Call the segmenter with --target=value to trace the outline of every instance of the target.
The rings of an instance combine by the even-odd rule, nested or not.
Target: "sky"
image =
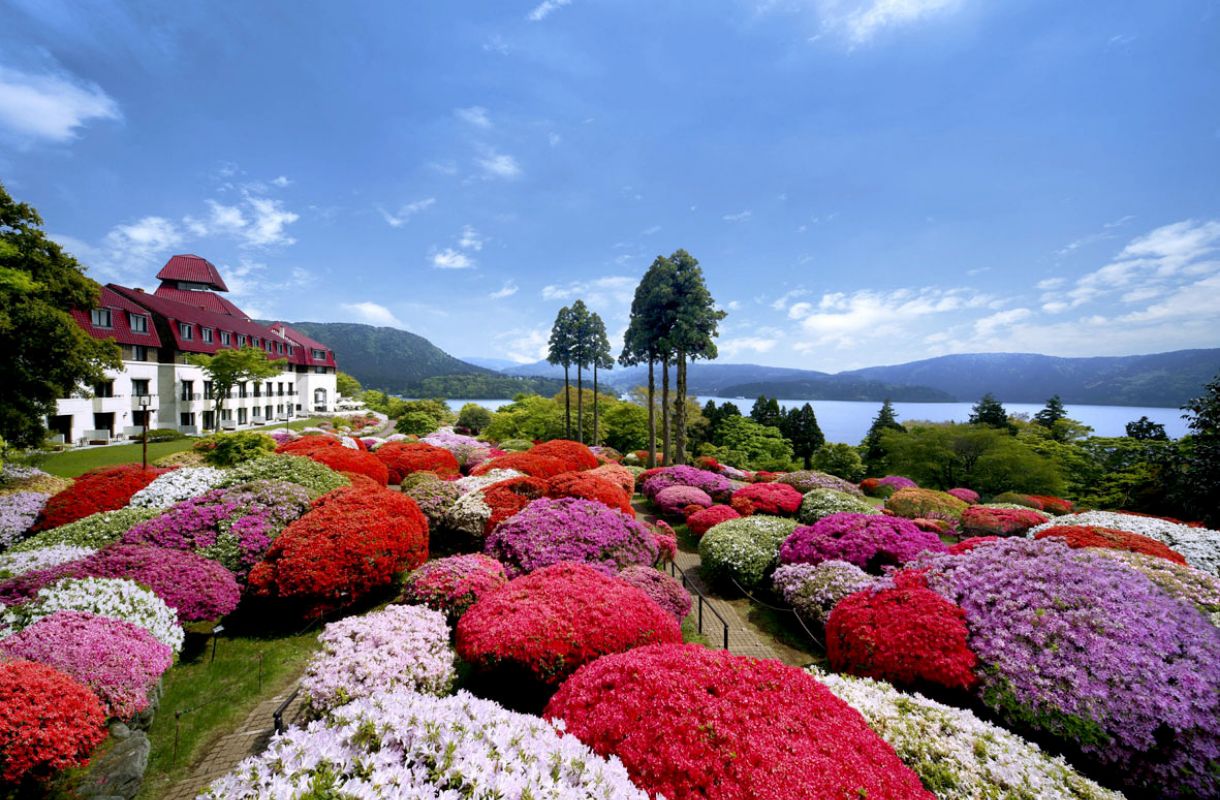
[[[0,183],[41,212],[48,231],[100,281],[153,288],[156,269],[173,253],[196,253],[219,266],[237,303],[257,318],[385,324],[421,334],[454,355],[539,360],[557,309],[579,297],[603,316],[617,349],[635,286],[654,258],[684,247],[698,259],[721,308],[720,360],[835,371],[961,352],[1035,352],[1065,356],[1117,355],[1220,346],[1220,1],[1084,0],[537,0],[369,2],[139,2],[0,0]]]

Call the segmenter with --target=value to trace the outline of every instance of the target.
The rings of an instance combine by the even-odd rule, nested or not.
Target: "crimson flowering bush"
[[[646,525],[593,501],[571,498],[552,499],[544,498],[532,502],[516,515],[501,524],[487,537],[485,552],[503,563],[510,578],[564,561],[586,564],[606,574],[613,574],[626,566],[652,564],[657,560],[658,552],[656,540]]]
[[[999,536],[974,536],[963,540],[949,547],[948,552],[952,555],[958,555],[969,552],[978,546],[1002,540]]]
[[[958,487],[958,488],[948,489],[947,493],[971,505],[979,503],[981,499],[979,493],[971,489]]]
[[[372,454],[387,466],[389,482],[398,485],[408,476],[417,472],[432,472],[443,478],[457,478],[460,474],[460,465],[456,456],[448,449],[432,444],[421,442],[391,442],[378,447]]]
[[[568,497],[584,499],[597,502],[634,518],[634,510],[631,505],[629,496],[614,481],[593,472],[569,472],[560,474],[547,482],[546,496],[553,498]]]
[[[1034,535],[1034,539],[1055,538],[1063,540],[1072,548],[1105,548],[1140,553],[1161,558],[1183,565],[1187,563],[1186,558],[1158,540],[1135,533],[1099,526],[1058,525],[1041,529]]]
[[[962,514],[959,523],[963,534],[974,537],[983,536],[1021,536],[1033,527],[1041,524],[1048,519],[1048,515],[1033,509],[997,508],[982,505],[968,507]]]
[[[106,737],[106,713],[95,694],[75,679],[50,666],[21,660],[0,662],[0,780],[12,785],[28,779],[43,781],[61,770],[86,764],[91,750]]]
[[[324,465],[337,472],[343,473],[348,472],[366,476],[381,486],[385,486],[389,478],[389,471],[383,462],[376,456],[358,448],[354,449],[346,446],[338,439],[330,436],[315,435],[307,436],[279,445],[276,450],[276,454],[303,456]]]
[[[628,567],[619,572],[617,577],[640,589],[662,608],[674,616],[679,623],[689,614],[692,606],[691,597],[680,581],[655,567],[637,565]]]
[[[405,602],[424,605],[446,614],[451,623],[460,618],[476,601],[506,584],[508,580],[503,564],[483,554],[468,554],[452,556],[428,562],[411,573],[405,581],[402,598]]]
[[[833,670],[903,685],[932,684],[955,689],[969,689],[976,684],[975,670],[978,660],[967,644],[968,631],[962,609],[925,586],[919,576],[900,573],[891,588],[867,589],[848,596],[835,605],[826,623],[827,655]]]
[[[649,644],[681,642],[681,631],[673,617],[638,588],[582,564],[558,563],[513,580],[504,587],[478,600],[457,623],[456,643],[459,656],[482,671],[507,669],[511,673],[523,673],[544,684],[556,685],[582,665],[606,655]]]
[[[675,485],[663,489],[656,493],[652,499],[663,515],[672,518],[685,518],[687,506],[696,506],[700,508],[706,508],[712,505],[713,501],[709,494],[702,490],[691,486]]]
[[[694,536],[701,537],[714,526],[731,519],[736,519],[741,516],[736,510],[729,506],[717,504],[704,508],[692,514],[685,519],[688,529]]]
[[[1191,603],[1167,593],[1141,573],[1095,550],[1073,550],[1060,540],[1014,538],[995,542],[957,556],[928,555],[911,565],[923,573],[929,587],[962,608],[970,634],[969,645],[978,657],[981,700],[1013,725],[1058,737],[1118,776],[1126,787],[1152,795],[1213,797],[1220,793],[1220,774],[1214,768],[1220,752],[1220,632]]]
[[[580,669],[565,682],[546,707],[545,718],[564,721],[565,729],[603,756],[617,755],[639,787],[672,800],[789,800],[793,798],[883,798],[893,800],[933,798],[889,746],[872,731],[862,717],[808,674],[774,660],[753,659],[695,645],[674,644],[643,647],[603,658]]]
[[[841,513],[828,515],[812,525],[796,528],[780,547],[779,558],[783,564],[803,563],[816,564],[830,560],[839,560],[851,563],[873,574],[879,574],[885,566],[901,566],[923,552],[946,552],[947,548],[936,534],[921,530],[909,520],[879,515]]]
[[[480,491],[481,498],[491,512],[484,526],[483,533],[488,534],[502,522],[511,518],[534,501],[544,497],[549,484],[540,478],[524,477],[517,477],[498,482]]]
[[[420,566],[428,557],[428,522],[412,499],[384,488],[373,491],[346,488],[333,491],[316,500],[313,509],[291,524],[275,539],[262,561],[250,571],[249,586],[257,595],[298,602],[307,613],[346,607],[372,591],[390,584],[397,573]]]
[[[1034,495],[1028,495],[1028,498],[1041,504],[1041,509],[1053,515],[1058,515],[1071,513],[1074,509],[1073,503],[1066,499],[1054,496]]]
[[[99,512],[117,510],[126,506],[134,495],[168,470],[155,468],[144,469],[138,465],[120,465],[94,469],[80,476],[71,486],[48,500],[33,530],[41,531],[67,524]]]
[[[730,480],[722,475],[683,465],[652,469],[642,475],[642,493],[652,501],[664,489],[674,486],[687,486],[702,490],[712,497],[718,499],[730,497],[733,488]]]
[[[677,538],[675,532],[671,526],[663,520],[658,520],[646,524],[653,536],[654,541],[658,549],[658,561],[663,562],[669,562],[675,559],[677,551]]]
[[[566,460],[553,456],[535,454],[534,450],[523,452],[514,452],[487,460],[471,470],[470,475],[475,476],[483,475],[493,470],[514,470],[528,476],[544,479],[550,479],[564,472],[572,471]]]
[[[129,622],[76,611],[60,611],[40,619],[21,631],[0,641],[0,656],[37,662],[58,669],[92,689],[101,701],[108,716],[127,720],[147,707],[149,694],[165,671],[173,665],[173,651],[146,630]]]
[[[752,484],[733,492],[731,506],[743,516],[758,513],[779,516],[793,516],[801,505],[803,494],[791,485],[784,482]]]
[[[557,458],[565,463],[568,471],[578,471],[595,469],[601,463],[589,447],[581,443],[569,440],[555,439],[538,444],[529,451],[536,456]]]

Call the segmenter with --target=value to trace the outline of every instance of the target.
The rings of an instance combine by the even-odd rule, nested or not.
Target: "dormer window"
[[[148,317],[140,314],[129,313],[129,322],[130,328],[133,333],[137,333],[144,334],[148,333]]]
[[[193,340],[193,326],[188,323],[179,323],[180,336],[182,340],[187,341]]]
[[[220,340],[222,345],[226,346],[230,345],[231,341],[231,336],[229,332],[225,331],[220,331]]]
[[[213,343],[214,339],[214,330],[210,328],[202,328],[202,338],[203,342],[208,343]]]
[[[93,326],[103,328],[109,328],[113,327],[112,322],[112,313],[110,309],[104,308],[100,308],[91,310],[91,319]]]
[[[326,360],[326,351],[319,349],[312,349],[312,358],[315,360]]]

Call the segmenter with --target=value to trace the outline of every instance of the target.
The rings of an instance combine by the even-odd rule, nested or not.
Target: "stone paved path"
[[[735,606],[711,593],[699,574],[700,559],[698,554],[678,551],[675,562],[704,595],[706,604],[710,604],[729,625],[728,650],[735,654],[763,658],[781,659],[781,654],[772,647],[768,638],[738,612]],[[720,647],[723,643],[723,627],[715,615],[705,609],[703,633],[712,647]],[[697,604],[699,598],[692,597]]]

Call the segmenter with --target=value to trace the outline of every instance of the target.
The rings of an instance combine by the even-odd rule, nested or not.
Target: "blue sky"
[[[723,359],[833,371],[954,352],[1028,351],[1062,355],[1110,355],[1220,345],[1220,3],[937,0],[536,0],[484,2],[109,3],[2,0],[0,34],[0,178],[12,194],[39,207],[50,231],[101,280],[150,287],[155,269],[173,252],[197,252],[220,266],[242,307],[267,318],[384,323],[420,333],[455,355],[537,359],[558,306],[582,296],[621,335],[633,287],[654,257],[683,246],[700,259],[715,297],[728,312],[720,340]]]

